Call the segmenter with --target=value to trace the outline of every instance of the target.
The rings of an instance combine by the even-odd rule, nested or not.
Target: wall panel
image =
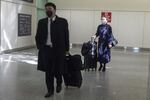
[[[145,15],[145,21],[144,28],[143,41],[143,47],[146,48],[150,48],[150,12],[146,12]]]
[[[70,41],[73,43],[82,43],[90,40],[91,35],[93,34],[94,28],[93,23],[94,25],[94,12],[92,11],[82,11],[72,10],[71,13],[71,21],[70,26],[71,24],[70,37]]]
[[[17,47],[17,17],[18,19],[17,12],[17,8],[18,8],[16,4],[4,2],[2,0],[1,5],[1,12],[2,10],[1,15],[1,50],[13,49]]]
[[[7,0],[2,0],[1,3],[1,51],[9,50],[23,47],[34,45],[34,40],[35,42],[34,38],[36,31],[36,25],[37,27],[36,18],[37,17],[36,13],[35,0],[34,1],[34,3],[29,3],[21,1],[16,0],[12,0],[6,1]],[[28,36],[18,37],[18,13],[29,14],[33,15],[32,16],[31,29],[31,34],[33,35]]]
[[[118,29],[118,33],[119,45],[122,46],[137,47],[142,47],[143,36],[144,24],[144,13],[142,12],[120,12],[119,14]]]

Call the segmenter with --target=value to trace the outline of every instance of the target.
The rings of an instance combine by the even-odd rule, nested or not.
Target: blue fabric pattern
[[[98,59],[100,63],[106,63],[110,62],[111,58],[111,54],[110,49],[108,46],[110,44],[111,44],[113,39],[112,34],[112,30],[110,25],[106,24],[107,25],[99,25],[97,31],[96,36],[99,36],[98,47]]]

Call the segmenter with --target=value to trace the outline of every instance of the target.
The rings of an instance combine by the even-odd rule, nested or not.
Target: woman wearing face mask
[[[111,43],[112,45],[112,38],[113,40],[112,35],[112,30],[111,26],[107,24],[107,19],[104,17],[103,16],[101,20],[102,24],[99,25],[97,29],[97,34],[96,32],[95,37],[98,37],[98,61],[100,62],[100,66],[98,70],[101,71],[101,69],[104,73],[106,69],[106,65],[109,61],[110,62],[111,55],[110,48],[112,47]]]

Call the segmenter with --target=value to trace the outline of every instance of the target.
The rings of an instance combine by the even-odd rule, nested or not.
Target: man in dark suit
[[[56,78],[56,84],[57,82],[56,91],[58,93],[60,92],[62,88],[61,83],[62,85],[62,75],[64,71],[64,67],[65,55],[68,51],[69,53],[69,38],[68,23],[66,19],[59,17],[56,14],[55,16],[56,10],[56,5],[53,3],[47,3],[46,5],[45,3],[45,8],[47,16],[48,17],[40,20],[39,19],[38,26],[36,36],[35,35],[36,43],[37,47],[39,51],[38,54],[38,70],[44,71],[46,74],[46,83],[48,91],[48,92],[45,96],[46,98],[52,96],[54,93],[54,78]]]

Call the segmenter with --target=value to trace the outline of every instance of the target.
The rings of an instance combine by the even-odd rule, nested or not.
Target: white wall
[[[1,37],[1,0],[0,2],[0,39]],[[0,48],[1,46],[1,38],[0,40]],[[1,47],[0,50],[1,52]]]
[[[118,16],[119,16],[118,23],[118,35],[119,45],[121,46],[136,47],[142,47],[143,32],[144,26],[144,13],[142,12],[120,12]]]
[[[143,42],[143,47],[150,48],[150,12],[145,12],[145,16],[144,27]]]
[[[94,17],[93,15],[92,17],[93,13],[92,11],[71,11],[71,24],[70,22],[71,27],[70,34],[71,32],[70,39],[72,43],[83,43],[83,41],[85,41],[89,39],[91,38],[87,36],[90,36],[93,32],[93,21],[94,23],[93,18],[94,20],[93,16]]]
[[[1,0],[1,51],[13,49],[23,47],[30,46],[34,45],[34,38],[36,30],[36,11],[35,0],[34,1],[34,3],[29,3],[18,0]],[[18,13],[20,13],[31,14],[32,16],[32,25],[31,34],[33,35],[29,36],[24,36],[18,37]]]
[[[82,9],[97,10],[115,10],[124,11],[122,10],[129,11],[150,11],[150,0],[49,0],[47,1],[54,2],[57,6],[57,8],[62,9]]]
[[[90,36],[96,32],[97,27],[100,23],[100,15],[102,11],[108,11],[112,12],[112,22],[110,23],[112,27],[114,35],[119,41],[118,47],[119,46],[141,47],[148,48],[150,48],[149,42],[150,42],[149,38],[150,36],[150,14],[150,10],[148,7],[150,1],[146,1],[144,2],[145,6],[139,1],[134,4],[134,6],[130,6],[136,1],[134,0],[129,3],[129,1],[121,1],[121,2],[125,4],[129,4],[126,8],[126,10],[124,6],[117,5],[120,1],[116,0],[113,0],[113,3],[109,6],[99,6],[101,2],[105,4],[112,1],[104,0],[106,1],[99,1],[94,0],[92,4],[90,4],[91,0],[87,0],[86,2],[77,0],[78,1],[66,0],[54,0],[49,0],[55,2],[58,8],[57,13],[58,15],[63,17],[67,19],[69,24],[70,36],[70,42],[73,43],[82,43],[87,41],[90,40]],[[18,0],[1,0],[1,51],[6,50],[18,48],[28,46],[34,45],[34,35],[35,37],[37,23],[36,18],[36,11],[35,0],[33,4],[28,3]],[[17,16],[18,13],[23,13],[32,14],[32,36],[19,37],[17,36],[18,32],[17,25],[18,21]],[[38,16],[43,17],[45,16],[43,8],[45,3],[39,3],[40,5],[41,11],[39,11]],[[141,6],[140,7],[137,5],[141,4]],[[96,4],[95,7],[93,4]]]
[[[112,13],[112,21],[110,24],[112,27],[113,32],[114,36],[118,39],[119,43],[118,46],[138,47],[148,48],[150,48],[149,42],[150,42],[149,38],[150,36],[150,28],[149,30],[150,24],[150,12],[146,12],[126,11],[111,11]],[[70,42],[73,43],[79,43],[79,44],[87,41],[90,40],[90,36],[95,33],[96,33],[97,27],[101,22],[100,21],[101,11],[99,10],[79,10],[72,9],[68,10],[57,10],[57,14],[67,19],[68,19],[69,23],[70,31]]]
[[[82,43],[88,40],[91,35],[92,34],[96,32],[97,27],[100,23],[100,13],[103,11],[108,11],[112,12],[112,22],[110,23],[112,27],[114,35],[119,41],[118,47],[119,46],[139,47],[148,48],[150,48],[149,40],[150,34],[150,0],[49,0],[47,1],[52,2],[57,5],[57,9],[61,10],[62,13],[66,10],[68,11],[68,14],[61,14],[59,11],[60,16],[65,17],[66,17],[66,15],[70,15],[69,19],[68,16],[67,19],[70,20],[70,41],[73,43]]]

